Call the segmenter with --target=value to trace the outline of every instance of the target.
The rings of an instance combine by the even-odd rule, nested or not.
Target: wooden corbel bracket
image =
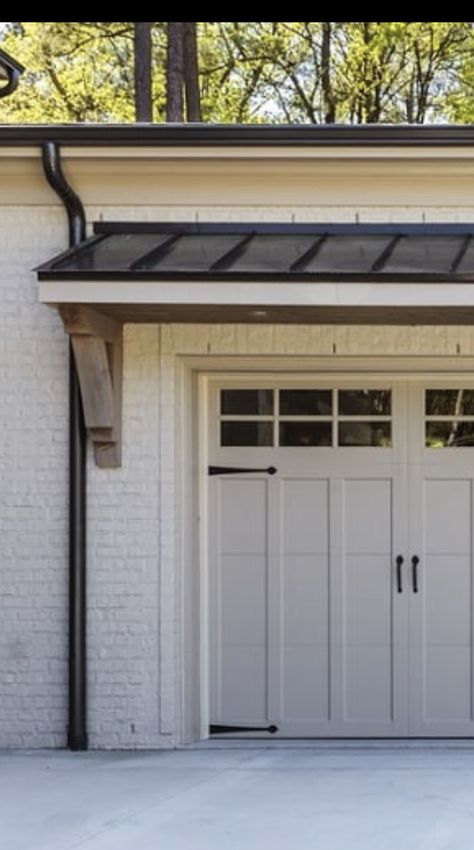
[[[80,384],[86,428],[93,443],[96,464],[101,467],[117,467],[121,465],[121,436],[123,357],[123,328],[121,324],[87,307],[72,305],[60,305],[59,311],[66,330],[70,336]]]

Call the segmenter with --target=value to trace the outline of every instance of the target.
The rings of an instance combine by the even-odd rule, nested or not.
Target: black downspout
[[[78,376],[71,345],[69,351],[69,720],[67,740],[68,748],[74,751],[88,749],[87,724],[87,674],[86,637],[86,434]],[[86,224],[84,208],[80,199],[67,182],[62,171],[59,145],[54,142],[45,142],[42,147],[43,168],[47,181],[62,202],[67,213],[69,232],[69,247],[75,247],[86,238]]]

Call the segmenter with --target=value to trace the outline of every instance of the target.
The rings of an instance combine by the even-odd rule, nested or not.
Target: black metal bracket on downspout
[[[87,723],[86,596],[86,434],[78,376],[71,345],[69,351],[69,720],[67,740],[68,748],[75,751],[88,749]],[[67,215],[69,231],[69,247],[75,247],[86,238],[86,222],[84,209],[81,201],[66,180],[62,171],[59,145],[53,141],[42,144],[42,154],[44,173],[50,186],[63,203]]]

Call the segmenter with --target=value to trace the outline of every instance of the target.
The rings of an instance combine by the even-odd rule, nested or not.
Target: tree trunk
[[[335,110],[335,106],[332,89],[331,72],[331,22],[322,22],[322,37],[321,60],[321,80],[323,99],[324,119],[324,123],[335,123],[336,117]]]
[[[167,89],[166,120],[169,122],[183,122],[184,118],[183,103],[184,71],[183,59],[184,51],[184,22],[168,22],[167,63],[166,75],[167,79]]]
[[[192,122],[201,122],[201,110],[199,80],[199,75],[196,22],[183,22],[184,32],[184,75],[186,102],[186,111],[187,121]]]
[[[152,122],[152,55],[151,22],[134,22],[134,68],[135,90],[135,120],[138,122]]]

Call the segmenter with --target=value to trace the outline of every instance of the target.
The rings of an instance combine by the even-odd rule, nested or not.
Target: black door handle
[[[404,562],[404,559],[402,555],[398,555],[396,558],[396,567],[397,589],[397,593],[402,593],[402,571],[401,569]]]
[[[419,556],[415,555],[411,558],[412,567],[412,571],[413,593],[419,593],[418,580],[418,565],[420,562]]]

